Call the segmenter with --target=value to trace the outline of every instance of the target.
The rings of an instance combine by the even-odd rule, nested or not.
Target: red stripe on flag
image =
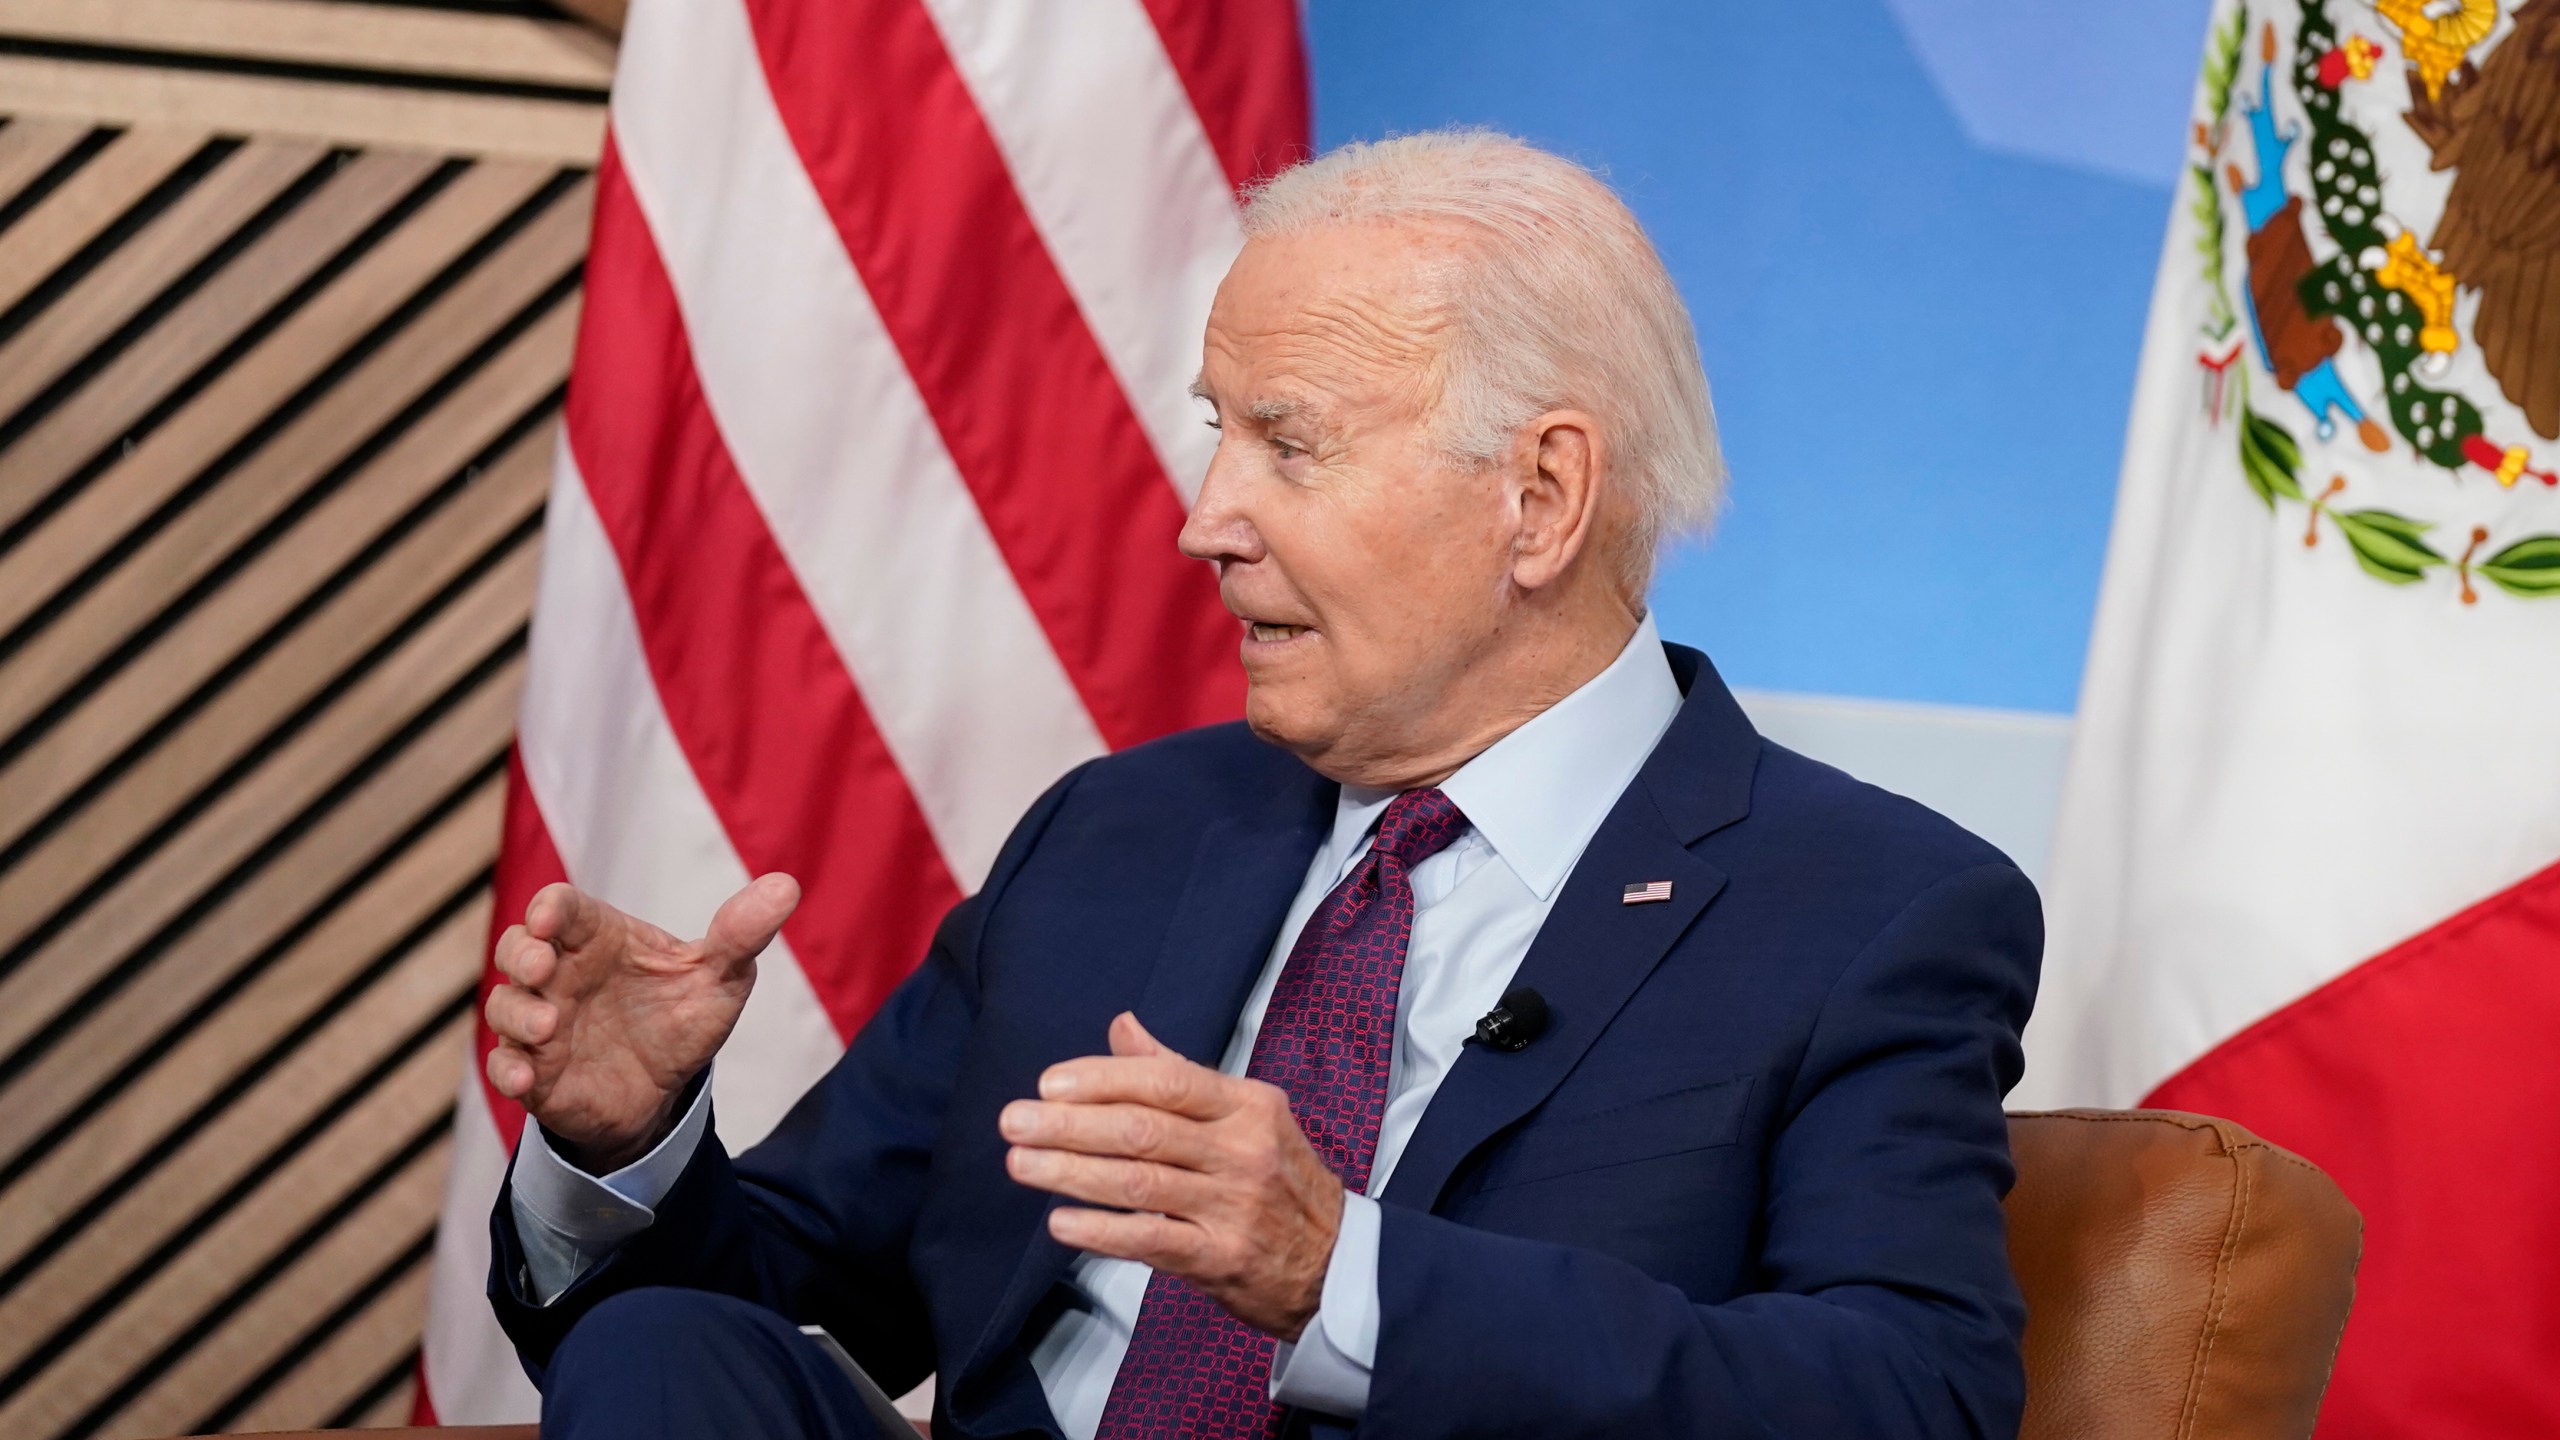
[[[586,274],[588,294],[566,413],[571,448],[621,565],[642,641],[669,724],[731,842],[751,873],[784,869],[799,878],[806,898],[784,931],[801,967],[840,1033],[850,1036],[923,955],[935,924],[961,896],[913,796],[852,680],[738,474],[702,395],[673,291],[610,141],[598,173],[597,216]]]
[[[1010,569],[1108,745],[1117,749],[1169,731],[1239,715],[1243,698],[1236,623],[1219,606],[1210,569],[1175,550],[1182,507],[1107,361],[1033,225],[994,142],[919,0],[846,0],[826,5],[746,0],[764,66],[785,128]]]
[[[2560,1024],[2560,864],[2361,965],[2228,1040],[2158,1088],[2144,1104],[2225,1116],[2324,1167],[2365,1215],[2365,1244],[2354,1305],[2320,1417],[2320,1435],[2338,1440],[2424,1435],[2560,1435],[2560,1316],[2551,1299],[2560,1269],[2560,1151],[2548,1139],[2560,1092],[2552,1042]]]
[[[533,895],[546,886],[568,878],[524,772],[519,751],[511,748],[508,758],[504,816],[493,884],[493,903],[482,977],[478,988],[474,1054],[477,1076],[506,1151],[513,1153],[526,1117],[520,1104],[501,1095],[488,1084],[485,1061],[497,1042],[484,1017],[489,994],[502,979],[493,962],[496,939],[509,927],[520,922]]]
[[[421,1349],[412,1363],[413,1381],[413,1396],[409,1424],[413,1427],[435,1427],[440,1424],[433,1406],[428,1386],[424,1353]]]
[[[1297,8],[1293,0],[1145,0],[1145,6],[1179,77],[1230,180],[1238,189],[1306,157],[1310,151],[1310,92]]]

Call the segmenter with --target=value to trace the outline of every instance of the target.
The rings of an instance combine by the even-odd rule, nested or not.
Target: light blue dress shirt
[[[1401,987],[1387,1101],[1366,1195],[1348,1196],[1316,1315],[1295,1345],[1280,1345],[1271,1374],[1275,1400],[1353,1419],[1365,1408],[1379,1334],[1377,1201],[1428,1105],[1481,1015],[1497,1004],[1588,842],[1675,716],[1683,700],[1650,616],[1605,671],[1468,762],[1440,787],[1471,822],[1459,839],[1415,868],[1416,914]],[[533,1293],[546,1304],[612,1249],[644,1229],[707,1130],[707,1085],[672,1133],[646,1157],[599,1180],[557,1159],[537,1126],[526,1126],[514,1167],[514,1209]],[[1065,1310],[1035,1345],[1030,1361],[1068,1440],[1092,1440],[1139,1313],[1150,1271],[1138,1262],[1087,1254],[1074,1261],[1067,1280],[1084,1303]],[[1243,1075],[1267,1004],[1298,933],[1323,899],[1363,856],[1392,793],[1345,786],[1329,838],[1317,851],[1221,1059],[1224,1073]]]

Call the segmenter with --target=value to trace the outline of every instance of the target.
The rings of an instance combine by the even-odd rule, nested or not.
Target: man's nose
[[[1177,540],[1180,550],[1191,558],[1220,562],[1239,560],[1250,562],[1261,558],[1262,542],[1243,505],[1245,490],[1223,445],[1214,456]]]

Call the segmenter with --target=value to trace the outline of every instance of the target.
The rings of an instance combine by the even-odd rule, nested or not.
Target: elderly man
[[[1222,437],[1180,546],[1216,566],[1250,681],[1248,718],[1097,760],[1063,779],[1024,817],[981,891],[951,911],[923,965],[769,1139],[733,1162],[717,1142],[703,1079],[797,890],[764,876],[688,944],[558,885],[499,944],[489,1078],[534,1114],[497,1213],[492,1299],[546,1396],[546,1434],[877,1436],[851,1380],[799,1326],[821,1326],[893,1392],[938,1371],[937,1436],[1241,1440],[1291,1431],[1397,1436],[2005,1436],[2020,1421],[2022,1309],[2006,1265],[2000,1199],[2011,1178],[2000,1098],[2017,1076],[2041,940],[2034,890],[2005,858],[1937,816],[1760,740],[1701,654],[1661,642],[1642,602],[1656,545],[1712,510],[1720,480],[1705,383],[1685,310],[1633,216],[1580,168],[1499,136],[1435,133],[1339,150],[1276,178],[1246,208],[1247,243],[1214,302],[1197,389]]]

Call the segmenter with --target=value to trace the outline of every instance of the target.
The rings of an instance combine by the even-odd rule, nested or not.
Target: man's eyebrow
[[[1293,399],[1267,397],[1248,402],[1238,411],[1242,416],[1259,422],[1268,423],[1303,415],[1308,409],[1304,402]],[[1204,378],[1195,378],[1188,387],[1188,395],[1216,408],[1217,401]]]

